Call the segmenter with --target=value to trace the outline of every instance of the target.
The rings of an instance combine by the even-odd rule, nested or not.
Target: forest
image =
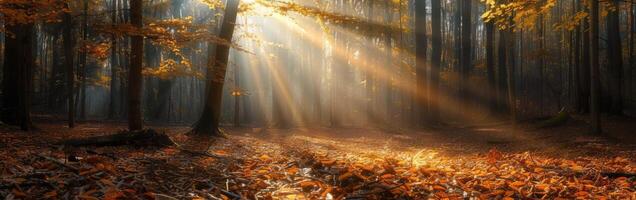
[[[636,25],[636,1],[632,0],[0,0],[0,199],[212,199],[332,200],[353,199],[636,199]]]

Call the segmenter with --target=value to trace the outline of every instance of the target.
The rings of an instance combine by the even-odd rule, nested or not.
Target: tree
[[[599,0],[592,0],[590,8],[591,10],[591,18],[590,20],[591,28],[589,36],[591,45],[590,48],[591,51],[590,56],[591,85],[590,89],[591,97],[590,105],[591,119],[591,132],[594,134],[600,134],[602,130],[601,131],[600,118],[600,80],[599,45]]]
[[[416,92],[415,97],[416,103],[416,107],[418,115],[416,117],[420,122],[424,122],[427,111],[428,101],[429,101],[426,90],[427,85],[426,80],[427,75],[426,73],[427,69],[426,67],[427,49],[428,43],[427,45],[426,26],[426,0],[419,0],[414,2],[415,6],[415,27],[416,65],[415,69],[416,73]]]
[[[468,84],[471,68],[471,53],[472,47],[471,42],[472,38],[471,35],[472,31],[471,24],[472,23],[471,18],[472,0],[467,0],[463,1],[460,1],[462,6],[461,29],[461,60],[459,84],[460,96],[464,102],[465,105],[470,97],[470,92],[468,88]]]
[[[30,99],[33,65],[34,67],[32,52],[34,43],[32,35],[34,30],[34,23],[26,23],[24,24],[11,24],[6,26],[6,30],[13,35],[6,38],[5,45],[3,71],[3,108],[2,121],[7,124],[20,126],[22,130],[27,131],[32,127],[30,115]]]
[[[591,79],[590,56],[590,46],[591,39],[590,34],[590,19],[588,18],[583,21],[583,27],[580,34],[582,35],[582,43],[581,67],[579,71],[579,92],[578,96],[579,100],[579,113],[590,113],[590,98],[591,84],[590,77]],[[579,3],[579,6],[582,6],[581,3]],[[589,8],[587,11],[590,12]]]
[[[607,23],[606,27],[608,36],[607,41],[607,53],[609,77],[608,93],[610,98],[609,103],[609,113],[617,115],[622,115],[623,108],[622,104],[623,80],[623,60],[620,30],[619,3],[621,1],[615,0],[609,0],[610,8],[608,10],[608,14],[606,18]]]
[[[439,88],[440,76],[441,62],[442,44],[441,21],[441,0],[432,0],[431,5],[432,5],[431,20],[431,27],[432,33],[431,37],[432,49],[430,72],[430,88],[428,89],[429,93],[428,98],[429,96],[430,107],[429,107],[431,123],[435,124],[439,123],[440,117],[439,107],[439,103],[441,92]],[[434,92],[437,94],[430,94]]]
[[[201,116],[194,126],[193,132],[198,134],[215,135],[220,135],[219,124],[220,118],[221,102],[223,93],[223,89],[229,56],[230,44],[216,46],[214,57],[208,58],[208,76],[203,112]],[[239,5],[239,0],[228,0],[227,3],[225,13],[222,22],[219,37],[231,43],[232,39]]]
[[[486,22],[485,26],[486,30],[486,64],[488,84],[488,95],[489,93],[488,105],[491,112],[495,112],[497,105],[496,97],[497,93],[495,90],[497,89],[496,83],[495,64],[495,36],[494,38],[495,32],[495,28],[493,22]]]
[[[112,34],[111,39],[111,45],[110,72],[111,70],[110,77],[111,78],[110,85],[109,103],[108,112],[108,119],[114,119],[116,111],[115,108],[116,96],[117,92],[116,88],[117,78],[118,77],[117,73],[120,67],[119,62],[117,40],[117,36],[114,34]],[[113,25],[117,24],[117,8],[118,8],[117,4],[118,0],[113,0],[111,9],[113,10],[111,14],[111,21]]]
[[[67,88],[66,93],[67,93],[68,109],[68,126],[73,129],[74,125],[75,106],[74,95],[75,83],[74,60],[74,53],[75,39],[73,36],[73,19],[70,13],[63,13],[63,24],[64,28],[63,32],[64,59],[67,71],[66,72],[67,80],[66,84]]]
[[[128,117],[128,125],[130,131],[141,130],[143,127],[143,123],[141,107],[142,72],[143,56],[143,49],[144,39],[142,35],[133,35],[131,38],[131,46],[130,67],[128,77]],[[135,28],[140,29],[143,27],[143,0],[130,0],[130,5],[131,23]]]

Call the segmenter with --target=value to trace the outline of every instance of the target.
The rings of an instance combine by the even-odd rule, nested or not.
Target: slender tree
[[[496,97],[497,93],[496,91],[497,87],[496,85],[495,62],[495,28],[493,22],[485,22],[486,36],[486,64],[488,84],[488,94],[489,98],[488,103],[491,113],[492,112],[496,111],[497,103]]]
[[[430,85],[428,90],[429,92],[429,101],[430,105],[429,110],[431,123],[437,124],[440,120],[440,114],[439,107],[441,91],[439,87],[442,52],[441,12],[441,0],[432,0],[431,3],[431,27],[432,33],[431,37],[432,49],[430,72]]]
[[[472,23],[471,16],[472,5],[471,0],[463,0],[465,1],[460,1],[462,6],[461,13],[462,11],[461,22],[461,60],[459,84],[460,96],[464,104],[468,103],[468,99],[470,99],[470,92],[472,92],[468,90],[468,83],[472,64],[471,59],[471,55],[472,47],[471,43],[472,37]]]
[[[594,134],[601,134],[600,113],[600,74],[599,51],[599,0],[591,0],[591,15],[590,22],[591,28],[589,36],[591,45],[590,48],[591,52],[590,55],[590,68],[591,74],[590,78],[591,82],[590,92],[591,96],[590,106],[591,118],[591,132]]]
[[[66,84],[67,88],[66,93],[67,93],[68,109],[68,126],[73,129],[75,120],[74,118],[75,112],[74,92],[75,88],[74,55],[74,47],[75,39],[73,36],[73,19],[71,13],[63,13],[63,23],[64,27],[63,34],[64,58],[64,63],[66,66],[66,72],[67,80]]]

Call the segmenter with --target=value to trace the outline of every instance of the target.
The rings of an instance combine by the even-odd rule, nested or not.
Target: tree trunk
[[[442,92],[439,87],[440,83],[440,76],[442,49],[441,17],[441,0],[432,0],[431,5],[432,5],[431,9],[431,29],[432,33],[431,37],[432,49],[430,72],[430,82],[428,92],[429,101],[430,123],[433,124],[439,124],[440,120],[440,113],[439,108],[441,92]]]
[[[494,50],[495,40],[494,36],[495,32],[495,28],[493,22],[489,22],[485,24],[486,28],[486,64],[488,84],[488,106],[493,114],[496,110],[497,105],[496,94],[497,96],[496,88],[495,61],[495,54]]]
[[[393,95],[392,80],[394,74],[393,63],[393,48],[392,41],[393,35],[391,27],[391,24],[393,20],[393,9],[392,2],[386,0],[385,5],[385,16],[384,20],[386,25],[384,36],[385,36],[384,42],[385,54],[385,64],[386,72],[388,72],[387,76],[388,76],[384,82],[384,88],[385,106],[386,122],[388,122],[393,118],[393,114],[394,110],[392,106],[393,104],[392,93]],[[383,123],[389,125],[390,123]]]
[[[460,98],[460,102],[462,102],[462,106],[468,106],[471,91],[469,91],[468,83],[471,69],[471,53],[472,47],[471,42],[472,26],[471,15],[472,5],[471,0],[460,1],[462,6],[461,31],[461,64],[459,82]]]
[[[203,112],[200,118],[194,127],[193,131],[194,133],[210,135],[219,135],[220,133],[219,126],[223,89],[229,56],[230,46],[226,45],[217,45],[215,51],[215,56],[208,59],[208,77]],[[239,4],[239,0],[228,0],[224,16],[222,22],[219,36],[230,43],[232,40]],[[207,45],[213,45],[211,42]]]
[[[234,66],[235,67],[234,74],[234,90],[232,94],[234,97],[234,126],[236,127],[240,127],[240,101],[242,96],[242,92],[240,82],[240,73],[239,68],[240,70],[240,65],[236,62]],[[232,56],[235,57],[237,56]],[[235,60],[237,59],[232,59]]]
[[[610,114],[618,115],[622,115],[622,105],[623,73],[624,73],[622,65],[623,65],[622,49],[620,32],[619,13],[620,8],[619,1],[615,0],[609,0],[609,4],[616,9],[609,9],[608,14],[606,18],[607,22],[606,29],[607,27],[608,38],[607,42],[608,46],[607,48],[608,70],[610,75],[608,89],[610,98],[608,110]]]
[[[501,31],[500,29],[499,33],[498,50],[497,54],[498,58],[498,74],[497,78],[498,82],[497,86],[497,94],[496,96],[498,104],[498,111],[501,113],[506,113],[508,108],[506,99],[508,95],[506,91],[508,87],[507,80],[506,57],[506,52],[507,46],[506,39],[507,39],[506,35],[507,35],[506,31]]]
[[[111,37],[111,49],[110,68],[111,66],[110,73],[111,77],[110,86],[109,102],[108,111],[108,119],[114,119],[116,114],[115,104],[116,100],[116,96],[117,92],[116,87],[118,72],[119,65],[117,53],[117,38],[114,33]],[[117,0],[112,0],[112,6],[111,21],[114,27],[117,23]]]
[[[72,17],[70,13],[65,13],[63,16],[63,21],[64,26],[63,35],[64,39],[63,43],[64,49],[64,58],[66,70],[66,74],[67,80],[66,85],[67,90],[66,90],[68,105],[68,125],[70,128],[74,128],[75,119],[74,118],[75,112],[74,91],[75,85],[74,58],[74,45],[75,39],[72,32],[73,26]]]
[[[517,120],[517,110],[515,89],[515,69],[514,71],[516,65],[515,34],[513,30],[509,30],[507,39],[508,40],[504,42],[507,43],[508,53],[507,57],[508,61],[507,80],[507,88],[509,109],[510,115],[510,119],[512,123],[513,129],[515,128]]]
[[[590,76],[591,78],[590,67],[591,58],[590,51],[590,46],[591,38],[589,34],[590,25],[589,18],[583,21],[583,26],[581,34],[582,39],[583,39],[581,60],[581,65],[579,73],[579,85],[580,83],[579,97],[580,106],[579,113],[590,113],[590,90],[591,85]],[[581,3],[578,5],[582,7]],[[589,8],[588,11],[589,14]]]
[[[599,0],[591,0],[591,30],[589,35],[590,39],[591,46],[590,67],[591,74],[590,78],[591,82],[590,92],[591,96],[590,106],[591,118],[591,130],[592,134],[601,134],[600,115],[600,80],[599,45]]]
[[[131,37],[131,49],[130,66],[128,78],[128,122],[129,130],[134,131],[142,129],[143,125],[141,106],[142,73],[143,53],[143,46],[144,40],[143,36],[136,35]],[[131,22],[133,26],[139,29],[143,28],[143,20],[142,16],[143,12],[143,0],[130,0],[130,6]]]
[[[85,119],[86,117],[86,93],[87,77],[86,79],[87,73],[87,54],[86,52],[82,52],[81,57],[81,96],[80,103],[79,107],[80,109],[79,115],[80,119]],[[82,37],[83,41],[88,41],[88,0],[84,0],[83,3],[84,8],[83,17],[82,27],[83,33]]]
[[[22,130],[27,131],[32,127],[30,115],[32,73],[34,65],[32,51],[34,43],[33,38],[34,24],[30,23],[28,24],[18,24],[5,26],[7,31],[13,33],[13,37],[6,37],[5,45],[3,71],[3,95],[2,121],[7,124],[20,126]]]
[[[415,96],[417,119],[420,123],[418,124],[422,125],[426,122],[427,106],[433,101],[428,98],[427,87],[432,87],[427,85],[427,68],[426,64],[427,58],[427,42],[426,28],[427,24],[426,19],[426,0],[418,0],[414,2],[415,10],[415,31],[416,65],[415,69],[416,73],[416,92]],[[434,2],[440,0],[431,0]]]

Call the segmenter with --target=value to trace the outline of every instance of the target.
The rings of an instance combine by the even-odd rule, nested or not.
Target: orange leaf
[[[515,182],[509,184],[510,186],[515,187],[520,187],[526,185],[524,182],[519,181],[515,181]]]
[[[446,191],[446,188],[440,185],[436,185],[432,187],[434,188],[433,189],[437,191]]]

